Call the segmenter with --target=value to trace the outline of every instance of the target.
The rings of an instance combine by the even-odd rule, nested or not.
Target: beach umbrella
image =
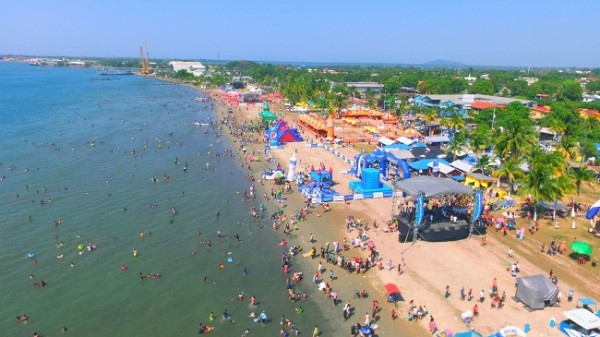
[[[586,255],[591,255],[592,251],[592,247],[589,243],[581,241],[575,241],[570,245],[571,250],[579,254]]]

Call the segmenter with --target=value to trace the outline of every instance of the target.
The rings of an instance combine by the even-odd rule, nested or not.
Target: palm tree
[[[477,157],[487,148],[490,147],[491,141],[491,135],[490,130],[487,126],[481,125],[469,133],[470,139],[469,143],[471,151],[473,151]]]
[[[435,109],[429,108],[425,108],[422,114],[423,114],[422,118],[429,124],[430,124],[435,121],[438,117],[438,115]]]
[[[444,128],[449,129],[450,129],[451,123],[450,119],[445,117],[441,117],[443,118],[439,119],[439,125]]]
[[[445,153],[448,154],[452,154],[453,158],[453,160],[456,160],[457,155],[464,153],[467,147],[467,142],[466,137],[462,132],[461,134],[460,132],[455,134],[450,142],[446,144],[446,148]]]
[[[530,158],[529,164],[531,168],[538,166],[542,166],[550,170],[554,176],[558,177],[562,175],[566,171],[568,167],[568,163],[563,155],[560,152],[556,151],[551,153],[546,153],[542,152],[538,155]]]
[[[552,119],[550,123],[549,129],[554,132],[557,136],[560,136],[558,138],[564,134],[566,130],[566,126],[564,122],[562,120],[556,119]]]
[[[556,146],[559,153],[568,161],[574,159],[579,158],[580,154],[579,149],[580,149],[579,145],[573,138],[568,136],[564,136]]]
[[[501,180],[503,179],[507,179],[509,183],[509,191],[511,194],[514,193],[514,185],[516,180],[521,179],[525,177],[525,173],[520,166],[522,159],[516,158],[509,158],[502,162],[501,166],[493,172],[493,176]]]
[[[491,160],[492,160],[490,156],[486,154],[484,154],[479,158],[477,163],[476,168],[481,169],[484,174],[489,173],[490,166],[491,164]]]
[[[449,125],[453,131],[453,133],[457,132],[461,130],[465,127],[466,123],[463,117],[457,114],[455,114],[450,118]]]
[[[332,95],[332,103],[335,108],[337,111],[338,116],[336,117],[340,118],[341,116],[341,110],[342,110],[347,107],[348,103],[348,98],[346,93],[344,92],[337,92]]]
[[[520,123],[514,122],[511,127],[504,130],[496,139],[494,152],[502,159],[510,158],[508,157],[515,159],[520,157],[530,148],[537,145],[537,138],[531,125],[527,123]]]
[[[585,165],[580,167],[571,167],[568,171],[568,175],[572,181],[575,185],[576,189],[576,193],[579,197],[582,182],[587,181],[585,182],[595,181],[595,175],[590,169],[589,171]]]
[[[534,214],[533,219],[537,222],[537,205],[540,201],[547,200],[552,200],[554,196],[553,190],[552,171],[543,166],[534,166],[524,178],[518,180],[520,187],[517,192],[519,194],[524,197],[529,197],[534,206]]]
[[[426,108],[424,112],[422,117],[424,121],[426,121],[427,124],[429,129],[429,134],[431,135],[432,132],[431,125],[437,118],[437,113],[434,109],[428,108]]]

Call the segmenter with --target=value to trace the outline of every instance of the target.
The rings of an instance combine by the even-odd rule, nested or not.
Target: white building
[[[198,62],[176,61],[172,61],[168,63],[173,69],[176,72],[180,70],[185,70],[191,73],[195,76],[201,76],[206,72],[206,68],[202,63]]]

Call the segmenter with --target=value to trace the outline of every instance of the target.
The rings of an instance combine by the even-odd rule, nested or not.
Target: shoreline
[[[403,315],[397,305],[387,305],[386,300],[387,296],[384,292],[380,278],[373,267],[367,273],[358,275],[346,271],[338,266],[334,266],[320,258],[297,256],[294,261],[296,265],[300,265],[305,277],[305,282],[311,282],[312,276],[317,269],[321,261],[323,266],[322,278],[330,284],[332,289],[338,296],[338,302],[336,306],[322,294],[322,299],[311,300],[327,315],[327,319],[335,321],[339,325],[344,336],[349,333],[351,324],[355,322],[364,323],[365,313],[372,313],[372,300],[378,300],[381,309],[377,314],[377,324],[379,328],[375,333],[380,336],[396,334],[395,330],[400,329],[404,334],[425,336],[427,332],[421,326],[412,324],[402,319]],[[349,243],[357,232],[346,233],[343,226],[346,216],[352,209],[343,204],[334,204],[329,212],[323,212],[318,205],[311,209],[306,220],[296,224],[298,230],[292,230],[291,235],[284,236],[279,228],[277,235],[287,239],[289,243],[302,246],[304,254],[314,245],[317,250],[328,242],[341,241],[345,237]],[[286,201],[285,214],[289,217],[288,211],[301,209],[304,204],[304,198],[296,192],[289,194],[284,194]],[[214,97],[214,91],[209,91],[213,100],[217,121],[228,117],[227,106]],[[265,159],[257,163],[252,163],[252,168],[248,172],[253,175],[255,179],[259,182],[261,172],[269,166]],[[249,107],[244,111],[240,108],[234,108],[233,118],[238,122],[248,122],[247,113],[260,107]],[[352,248],[342,254],[347,258],[358,256],[366,258],[365,251],[356,248]],[[346,322],[342,316],[342,308],[348,300],[354,308],[352,314]],[[260,142],[246,145],[248,152],[257,151],[264,155],[263,148],[265,144]],[[287,163],[282,152],[269,151],[271,155],[286,169]],[[359,218],[367,219],[368,205],[364,205],[359,212],[352,212]],[[268,182],[262,186],[256,185],[260,191],[257,195],[268,192],[268,188],[277,186]],[[366,290],[370,297],[362,299],[356,299],[355,291]],[[393,322],[391,318],[391,308],[397,311],[399,317]],[[303,143],[295,143],[294,150],[302,151]],[[227,134],[228,141],[239,146],[238,141]],[[324,335],[339,335],[339,332],[323,331]],[[332,269],[336,279],[331,281],[328,275]],[[315,239],[314,243],[309,242],[312,233]],[[270,200],[272,207],[280,207]],[[260,169],[255,168],[260,165]]]

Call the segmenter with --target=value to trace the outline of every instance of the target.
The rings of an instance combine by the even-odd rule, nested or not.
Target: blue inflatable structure
[[[397,158],[392,154],[384,151],[380,149],[376,149],[375,151],[369,154],[359,154],[354,157],[354,166],[348,171],[357,177],[362,179],[362,171],[366,168],[373,168],[378,169],[382,178],[386,180],[390,180],[390,171],[393,170],[396,177],[402,177],[402,179],[407,179],[411,177],[411,172],[407,162],[404,160]]]
[[[332,169],[327,170],[324,166],[317,169],[311,167],[309,178],[310,178],[308,182],[303,183],[301,178],[296,180],[299,185],[299,191],[306,197],[310,196],[317,199],[321,202],[332,202],[334,197],[339,195],[339,193],[331,188],[333,184],[332,173]]]
[[[374,197],[374,193],[381,193],[381,197],[391,197],[393,194],[393,190],[391,187],[384,184],[380,182],[379,178],[380,174],[380,170],[373,168],[362,168],[361,181],[353,181],[349,182],[349,187],[356,192],[365,196],[370,197]]]

